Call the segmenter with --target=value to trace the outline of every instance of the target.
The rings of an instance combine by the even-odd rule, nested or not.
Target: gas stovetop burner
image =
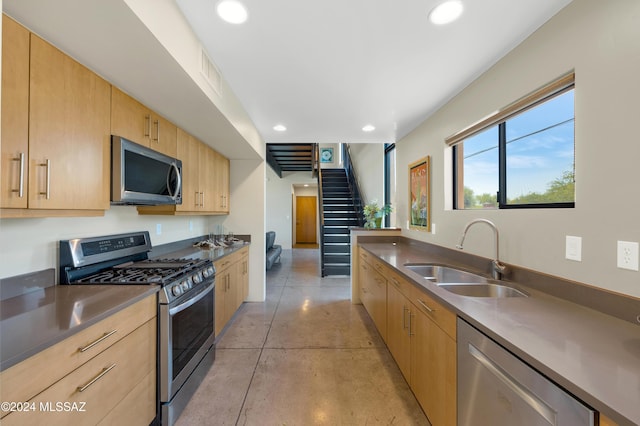
[[[75,283],[108,284],[159,284],[164,285],[180,279],[180,277],[199,270],[207,266],[207,260],[181,259],[148,259],[142,261],[125,263],[78,280]]]
[[[160,303],[180,303],[192,295],[196,296],[208,286],[215,282],[215,269],[210,259],[159,258],[149,259],[148,254],[152,250],[148,231],[143,232],[77,239],[60,241],[60,284],[105,284],[128,285],[158,285],[162,287],[160,294]]]

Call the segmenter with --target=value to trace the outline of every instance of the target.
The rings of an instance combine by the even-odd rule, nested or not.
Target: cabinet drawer
[[[2,419],[3,425],[63,425],[96,424],[124,399],[147,375],[155,371],[156,347],[156,320],[152,319],[48,388],[31,400],[35,405],[35,412],[14,412]],[[75,408],[68,411],[57,409],[57,402]]]
[[[386,275],[387,280],[390,285],[392,285],[400,291],[400,293],[409,298],[411,297],[411,289],[416,286],[409,282],[399,274],[388,268]]]
[[[123,338],[144,323],[155,317],[157,308],[156,295],[154,294],[91,326],[48,348],[0,373],[0,381],[2,385],[0,391],[0,400],[5,401],[27,401],[37,394],[94,357],[107,348]]]
[[[225,270],[238,261],[237,255],[240,253],[236,252],[233,253],[226,256],[221,259],[214,262],[214,265],[216,269],[216,273],[219,273]]]
[[[108,415],[100,421],[99,425],[144,425],[151,424],[156,414],[156,373],[154,369],[139,383],[131,391],[114,409],[110,411]]]
[[[456,338],[456,314],[444,307],[441,303],[437,302],[434,298],[422,291],[417,287],[413,286],[411,289],[411,301],[416,308],[427,315],[432,320],[446,333],[455,340]]]

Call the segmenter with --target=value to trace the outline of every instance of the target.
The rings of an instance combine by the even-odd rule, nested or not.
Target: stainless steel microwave
[[[182,162],[178,160],[118,136],[113,135],[111,143],[112,152],[111,159],[111,204],[122,205],[151,205],[182,204]]]

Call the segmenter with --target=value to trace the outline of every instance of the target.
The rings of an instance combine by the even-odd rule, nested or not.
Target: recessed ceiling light
[[[462,2],[459,0],[451,0],[440,4],[430,11],[429,15],[429,19],[433,24],[438,25],[442,25],[450,23],[454,21],[459,18],[462,13],[464,9]]]
[[[367,125],[366,125],[361,129],[365,132],[370,132],[376,129],[375,128],[373,125],[369,124]]]
[[[287,129],[284,125],[280,124],[276,125],[273,128],[275,131],[282,132],[286,131]]]
[[[248,15],[246,7],[240,2],[236,0],[223,0],[218,3],[216,8],[218,15],[225,21],[234,24],[239,24],[244,23],[247,19]]]

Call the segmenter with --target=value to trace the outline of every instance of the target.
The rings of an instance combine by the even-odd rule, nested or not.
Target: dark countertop
[[[168,254],[164,254],[160,257],[192,258],[195,259],[209,259],[215,262],[216,261],[237,251],[251,244],[248,242],[239,242],[241,243],[236,243],[228,247],[218,247],[209,249],[200,247],[188,247],[177,250]]]
[[[160,287],[156,285],[52,285],[20,296],[13,297],[0,302],[0,372],[8,368],[127,307],[159,291]],[[166,253],[161,253],[160,257],[187,258],[208,258],[215,261],[232,253],[251,243],[239,243],[226,248],[204,249],[196,247],[188,247]]]
[[[55,285],[5,300],[0,303],[0,372],[90,326],[145,298],[158,292],[159,287],[155,285]]]
[[[441,301],[445,305],[493,339],[578,398],[621,425],[640,424],[640,326],[528,287],[513,285],[526,291],[530,297],[498,298],[475,298],[460,296],[447,291],[402,266],[408,262],[430,262],[444,264],[469,270],[465,265],[456,263],[445,257],[428,253],[401,243],[365,243],[359,245],[382,260]]]

